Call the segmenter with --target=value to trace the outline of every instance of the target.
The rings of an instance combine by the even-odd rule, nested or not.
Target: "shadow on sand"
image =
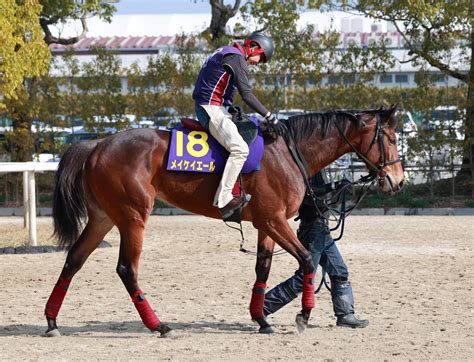
[[[140,321],[108,322],[90,321],[86,321],[83,326],[59,326],[60,333],[64,336],[79,335],[77,336],[86,337],[92,334],[101,333],[105,333],[107,338],[113,337],[124,338],[126,333],[126,338],[139,338],[140,336],[132,336],[129,334],[143,334],[149,332]],[[178,333],[183,332],[197,334],[203,333],[204,334],[231,334],[240,333],[253,334],[258,333],[258,327],[256,324],[244,323],[230,323],[220,322],[198,321],[191,323],[165,322],[164,322]],[[46,325],[15,324],[15,325],[0,326],[0,337],[15,336],[43,336],[47,328]],[[296,329],[289,326],[274,325],[276,331],[280,334],[294,334]],[[94,338],[100,337],[95,334]]]

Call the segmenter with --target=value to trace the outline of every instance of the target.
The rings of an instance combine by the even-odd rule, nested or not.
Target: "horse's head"
[[[366,165],[370,173],[378,179],[379,185],[384,192],[396,192],[401,190],[404,182],[404,174],[397,148],[397,140],[395,132],[395,126],[396,122],[393,116],[397,106],[395,105],[389,109],[385,109],[366,111],[361,111],[354,114],[357,119],[357,130],[351,137],[351,141],[358,156]]]

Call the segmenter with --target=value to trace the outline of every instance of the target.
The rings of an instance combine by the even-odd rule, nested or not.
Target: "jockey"
[[[233,195],[234,186],[249,153],[248,146],[239,133],[227,109],[233,102],[233,96],[237,88],[245,103],[264,118],[271,130],[277,135],[282,135],[286,129],[285,125],[277,120],[275,116],[265,107],[261,103],[252,92],[248,78],[248,65],[254,65],[269,62],[274,52],[274,44],[272,38],[260,33],[253,33],[241,44],[237,42],[230,46],[225,46],[218,49],[204,62],[197,79],[193,93],[198,120],[225,149],[230,152],[213,204],[218,207],[223,219],[231,216],[236,209],[246,206],[251,197],[243,197],[241,193]]]

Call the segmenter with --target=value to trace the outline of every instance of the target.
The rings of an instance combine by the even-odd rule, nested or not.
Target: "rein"
[[[365,155],[358,150],[354,146],[347,137],[342,130],[336,120],[334,112],[331,119],[334,124],[340,135],[344,140],[358,156],[361,159],[368,165],[371,169],[369,173],[375,173],[375,178],[380,178],[379,174],[384,173],[383,168],[396,163],[401,162],[400,158],[393,160],[387,161],[386,149],[383,140],[383,127],[381,118],[379,113],[376,114],[377,124],[376,132],[372,141]],[[379,149],[379,163],[377,166],[366,157],[375,143],[378,143]],[[352,117],[356,117],[351,113],[345,112],[340,112]]]

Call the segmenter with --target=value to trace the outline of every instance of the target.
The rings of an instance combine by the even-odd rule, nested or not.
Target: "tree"
[[[13,129],[8,135],[11,144],[15,146],[16,152],[12,154],[12,160],[19,161],[29,161],[32,157],[34,136],[31,131],[32,121],[39,116],[39,108],[31,106],[37,103],[37,92],[39,88],[35,83],[39,80],[35,77],[47,71],[50,55],[48,45],[55,43],[67,45],[72,44],[84,37],[87,31],[86,17],[96,15],[110,21],[111,14],[116,9],[106,1],[100,0],[7,0],[0,2],[2,29],[0,36],[2,51],[4,47],[10,52],[4,57],[4,63],[9,66],[7,76],[15,80],[7,83],[8,91],[7,113],[13,124]],[[54,34],[50,27],[57,26],[71,20],[80,20],[83,28],[80,35],[68,38],[64,38]],[[11,33],[15,35],[13,40],[6,37]],[[11,56],[13,48],[17,53],[16,57]],[[17,18],[22,20],[16,23],[11,21]],[[3,25],[8,30],[3,32]],[[0,84],[0,89],[5,85]],[[4,37],[7,42],[3,43]]]
[[[17,97],[16,90],[21,87],[26,77],[33,77],[46,73],[49,62],[50,53],[47,47],[43,41],[43,36],[39,22],[39,15],[41,10],[41,6],[37,0],[27,0],[23,1],[9,0],[2,0],[0,3],[0,109],[5,108],[4,99]]]
[[[225,27],[230,18],[234,17],[237,13],[240,6],[241,0],[235,0],[234,6],[228,5],[224,5],[224,0],[209,0],[212,8],[212,16],[210,26],[211,35],[214,42],[220,38],[226,35],[226,31]]]
[[[106,21],[110,21],[112,15],[115,10],[114,6],[109,3],[112,1],[98,0],[39,0],[43,7],[40,16],[39,22],[44,34],[44,40],[48,45],[53,43],[57,44],[70,45],[75,43],[87,35],[88,30],[87,23],[87,17],[92,16],[98,16]],[[66,38],[53,34],[51,27],[72,21],[80,20],[83,32],[75,36]]]
[[[241,0],[237,0],[233,1],[233,5],[228,4],[224,4],[225,0],[209,0],[211,7],[211,13],[212,15],[210,24],[208,29],[202,33],[203,37],[207,39],[211,43],[215,46],[223,44],[227,42],[229,34],[227,34],[226,29],[227,22],[236,15],[240,8]],[[191,0],[196,4],[197,0]]]
[[[164,125],[168,124],[167,116],[190,115],[194,113],[194,102],[190,94],[203,60],[201,55],[197,54],[194,37],[188,37],[183,34],[177,37],[176,50],[175,54],[165,52],[158,55],[148,57],[147,67],[142,70],[136,62],[127,70],[128,82],[128,112],[139,118],[145,117],[154,120],[156,124]]]
[[[124,117],[126,106],[122,92],[121,77],[122,71],[121,62],[118,56],[102,48],[97,48],[93,50],[95,58],[88,62],[83,64],[81,68],[82,72],[82,76],[77,82],[78,88],[80,92],[80,103],[79,116],[84,122],[86,129],[92,132],[103,132],[108,128],[113,128],[119,130],[126,128],[129,124],[128,120]]]
[[[374,73],[384,71],[392,65],[385,44],[381,42],[364,48],[351,47],[350,51],[340,48],[340,34],[331,28],[323,32],[315,32],[313,25],[308,25],[298,28],[297,23],[302,12],[306,7],[307,1],[303,0],[255,0],[244,5],[241,9],[246,26],[245,28],[264,32],[272,36],[275,43],[275,53],[271,63],[262,68],[262,72],[272,74],[273,81],[267,77],[266,83],[274,85],[274,108],[287,108],[289,104],[293,103],[289,98],[298,86],[302,88],[303,94],[307,95],[306,84],[310,81],[317,85],[324,75],[330,75],[334,73],[342,73],[341,80],[345,77],[354,79],[357,72],[358,80],[362,80],[372,77]]]
[[[163,53],[158,55],[148,57],[147,65],[145,69],[141,69],[137,63],[132,64],[127,72],[128,78],[128,112],[135,115],[138,120],[144,117],[154,120],[156,124],[160,119],[159,117],[167,115],[163,110],[165,109],[169,110],[172,106],[171,102],[173,98],[171,95],[173,86],[173,80],[175,79],[177,70],[176,62],[169,53]]]
[[[464,0],[446,1],[442,0],[402,1],[380,1],[374,0],[348,1],[313,0],[308,2],[308,6],[321,9],[339,10],[349,12],[355,12],[373,18],[387,21],[394,25],[403,38],[405,47],[408,51],[409,58],[398,61],[405,62],[411,62],[415,65],[428,64],[438,69],[446,75],[457,79],[466,85],[467,89],[465,106],[466,110],[464,151],[463,156],[463,168],[459,174],[461,178],[465,176],[470,177],[473,187],[474,183],[474,22],[474,2],[470,0]],[[468,70],[464,70],[467,64]],[[474,197],[474,186],[472,190]]]

